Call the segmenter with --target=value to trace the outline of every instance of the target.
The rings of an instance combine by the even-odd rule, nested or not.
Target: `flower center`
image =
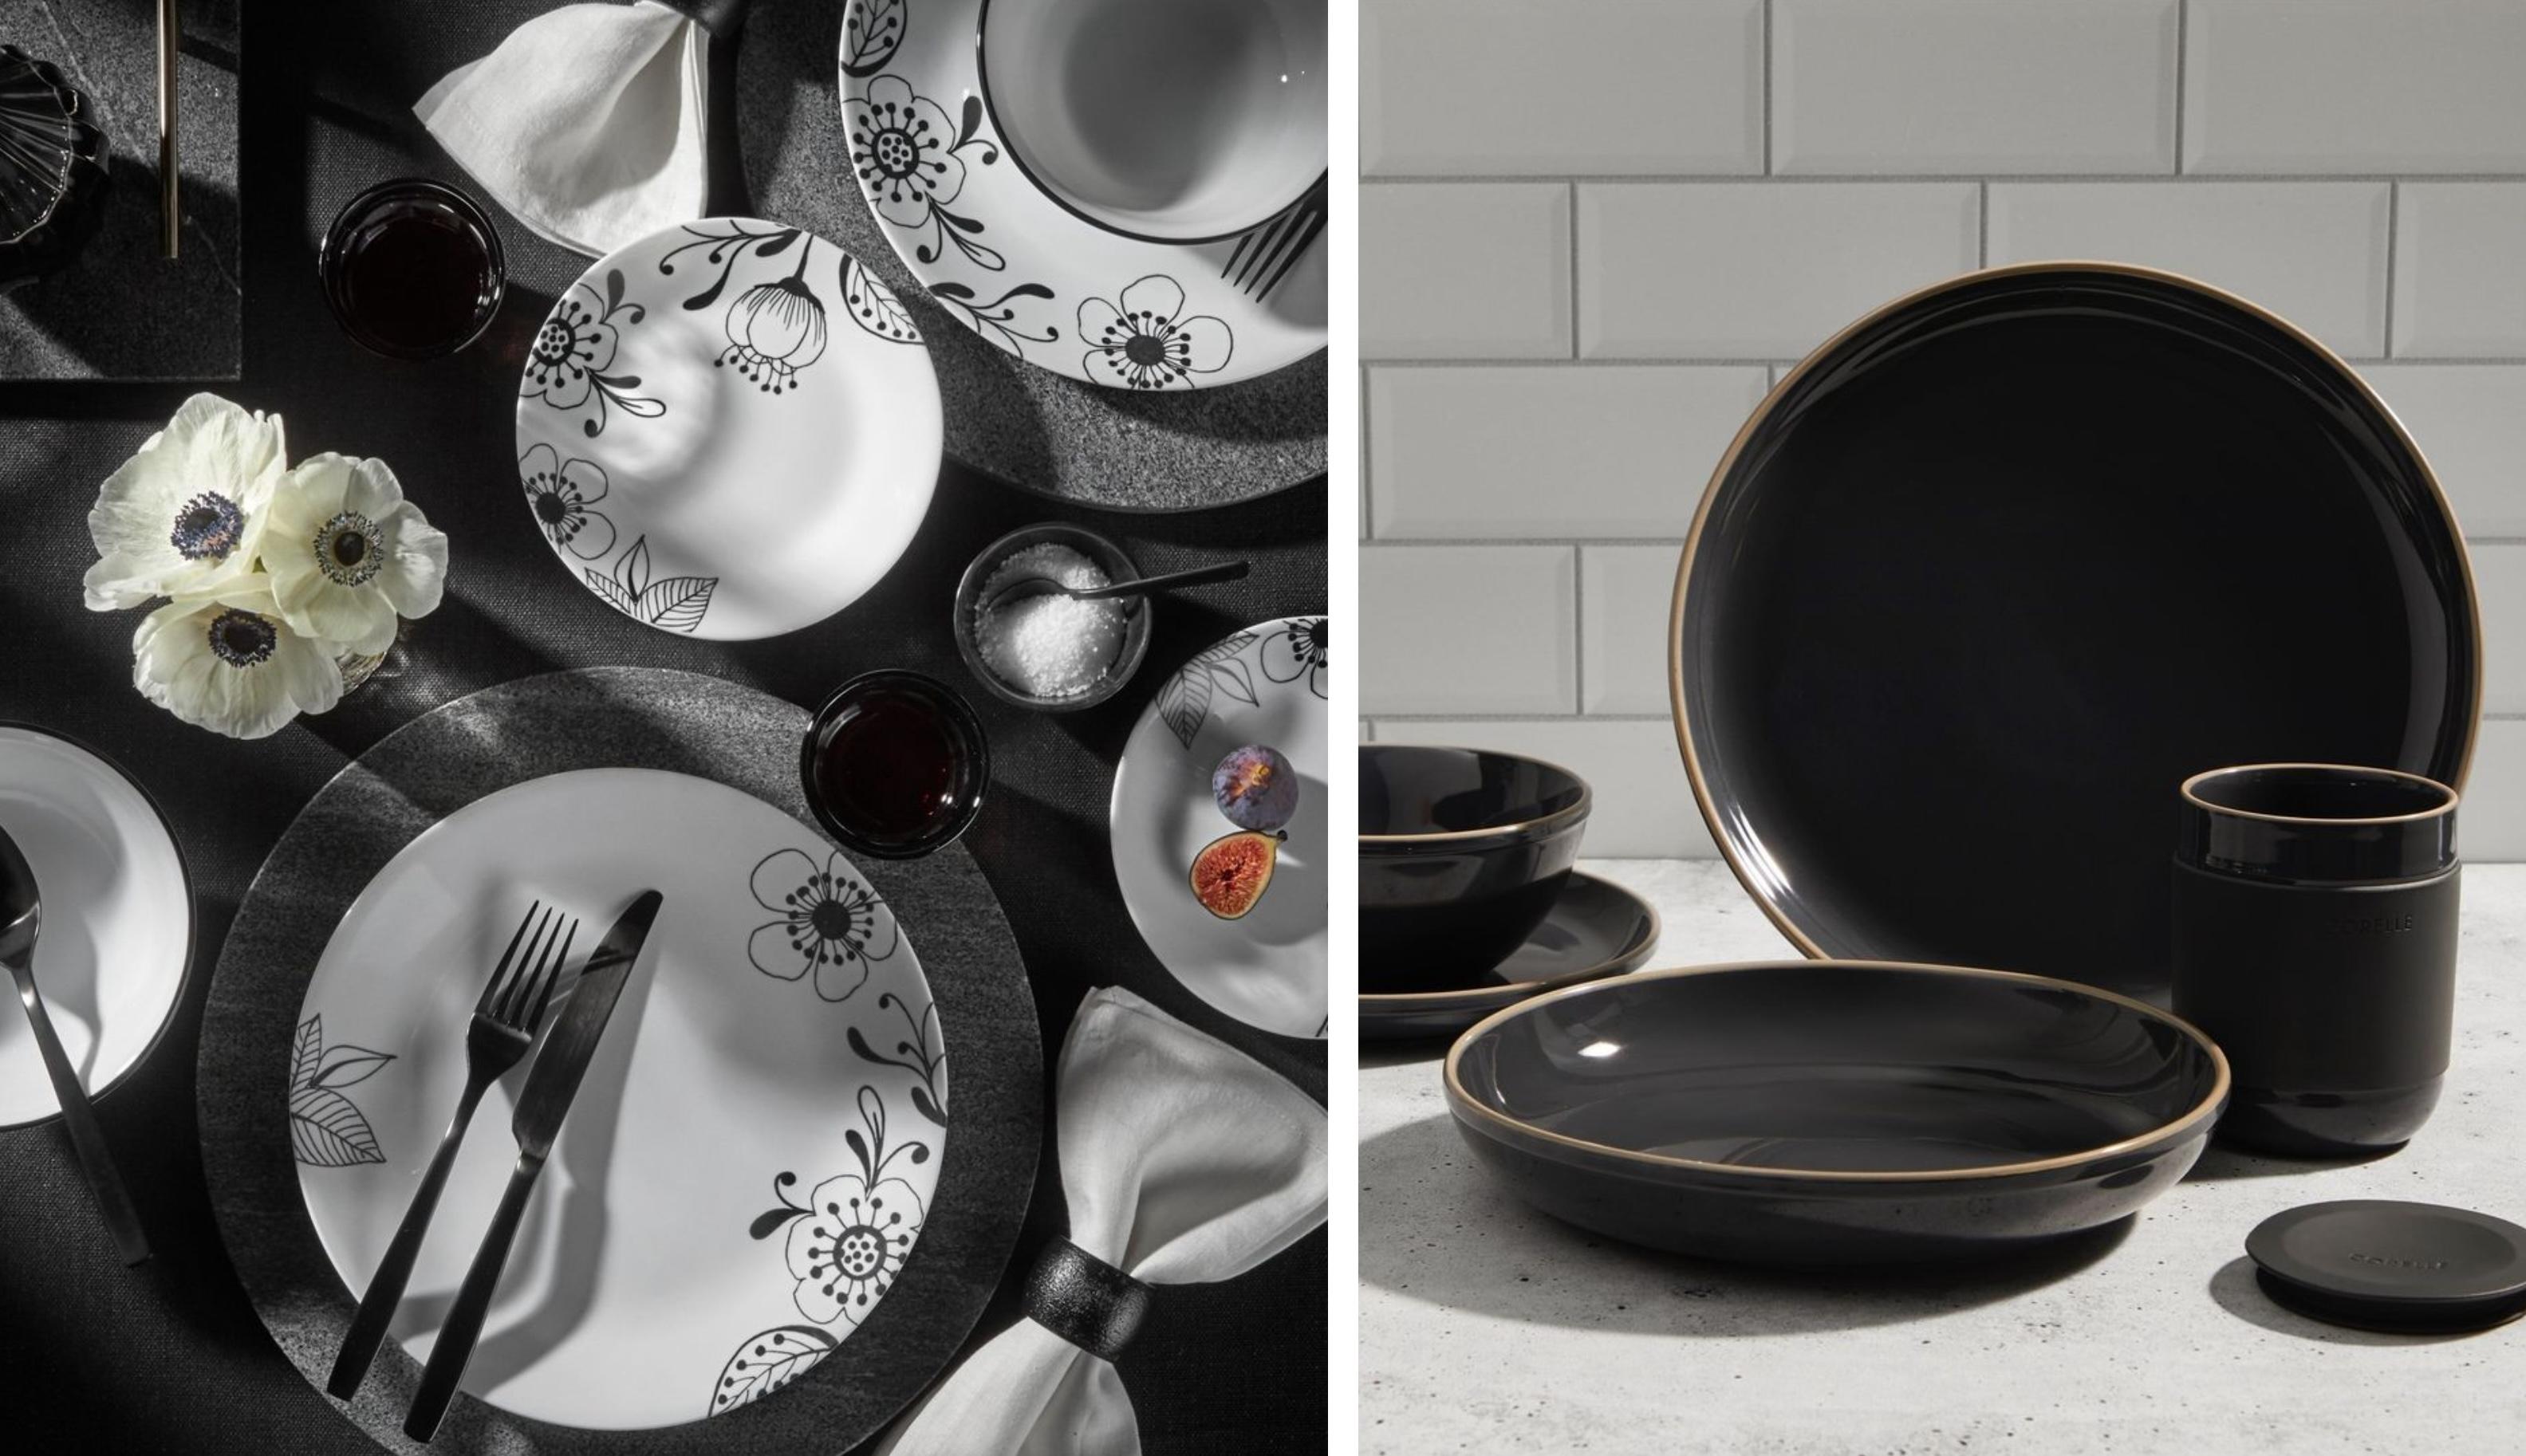
[[[898,178],[909,176],[917,171],[919,162],[919,147],[907,131],[899,128],[890,128],[878,131],[873,142],[873,153],[879,167],[886,176]]]
[[[1166,363],[1166,349],[1164,341],[1153,333],[1136,332],[1125,345],[1125,355],[1134,364],[1143,366],[1156,366]]]
[[[846,903],[837,899],[826,899],[815,906],[810,915],[810,924],[819,937],[828,940],[840,940],[850,934],[855,928],[857,917]]]
[[[232,500],[209,491],[192,496],[177,513],[170,540],[176,549],[188,560],[221,560],[235,548],[241,538],[244,524],[242,512]]]
[[[328,579],[345,586],[361,586],[376,577],[382,566],[379,529],[372,520],[358,513],[345,511],[331,518],[319,530],[313,543],[318,567]]]
[[[558,318],[546,320],[539,330],[533,348],[533,353],[537,360],[549,366],[558,366],[571,356],[575,343],[575,331],[572,325]]]
[[[1327,649],[1327,624],[1320,622],[1305,624],[1298,631],[1297,636],[1301,652],[1310,662],[1324,659]]]
[[[571,513],[569,504],[557,489],[539,489],[534,495],[531,508],[539,522],[547,527],[557,527],[566,521]]]
[[[207,633],[208,643],[214,654],[230,666],[242,669],[255,667],[271,658],[277,646],[278,630],[268,619],[254,613],[232,608],[224,611],[210,623]]]
[[[834,1250],[835,1263],[846,1276],[855,1280],[866,1279],[877,1272],[882,1263],[884,1239],[875,1229],[866,1225],[845,1230],[837,1239]]]

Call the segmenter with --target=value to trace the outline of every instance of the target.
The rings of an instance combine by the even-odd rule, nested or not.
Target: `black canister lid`
[[[2526,1228],[2486,1214],[2431,1204],[2383,1200],[2348,1200],[2298,1206],[2267,1219],[2247,1236],[2246,1251],[2259,1267],[2261,1286],[2278,1302],[2320,1321],[2358,1328],[2410,1331],[2456,1331],[2489,1329],[2526,1315]]]
[[[2285,763],[2237,766],[2198,773],[2182,783],[2178,861],[2199,869],[2283,882],[2330,884],[2395,881],[2430,878],[2454,866],[2456,791],[2431,778],[2398,770],[2337,765]]]

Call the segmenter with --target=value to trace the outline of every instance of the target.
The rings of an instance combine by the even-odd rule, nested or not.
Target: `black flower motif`
[[[936,261],[944,245],[952,244],[970,261],[993,273],[1005,268],[1005,258],[979,240],[985,224],[950,211],[966,179],[965,152],[974,151],[980,165],[988,166],[999,160],[995,144],[979,133],[985,110],[980,94],[966,95],[959,119],[952,121],[939,103],[917,95],[902,77],[884,74],[870,81],[864,95],[845,95],[844,110],[852,167],[873,208],[885,223],[925,236],[915,244],[915,255],[923,264]]]
[[[1079,310],[1080,340],[1089,346],[1083,363],[1094,382],[1145,390],[1193,386],[1192,375],[1216,373],[1227,365],[1234,345],[1231,329],[1221,320],[1210,316],[1181,317],[1186,306],[1185,292],[1174,278],[1149,275],[1122,290],[1119,307],[1098,298],[1085,300]]]
[[[764,391],[776,394],[795,388],[795,374],[813,364],[828,346],[828,326],[825,307],[802,280],[811,248],[801,248],[798,272],[774,281],[756,284],[743,292],[730,310],[724,326],[732,344],[715,362],[720,366],[734,365],[738,372]]]
[[[1259,653],[1263,673],[1274,682],[1295,681],[1303,675],[1310,692],[1321,699],[1327,696],[1325,677],[1329,645],[1329,626],[1326,618],[1294,619],[1281,628],[1266,635]]]
[[[631,393],[642,383],[639,376],[611,374],[619,347],[618,317],[628,324],[638,324],[646,315],[641,305],[624,300],[625,279],[620,270],[609,270],[603,296],[581,279],[555,306],[532,342],[523,377],[521,398],[540,398],[556,410],[578,411],[594,398],[597,413],[582,424],[583,431],[592,437],[602,430],[611,406],[640,418],[656,418],[666,411],[662,402]]]
[[[749,884],[758,903],[782,917],[757,928],[748,939],[748,956],[758,971],[775,978],[795,980],[812,974],[818,997],[831,1002],[845,1001],[865,983],[871,965],[889,959],[901,945],[899,929],[881,897],[857,877],[839,851],[829,853],[821,867],[803,851],[789,847],[768,856],[753,870]]]
[[[607,516],[592,508],[608,494],[609,483],[601,466],[579,458],[563,462],[549,444],[536,443],[520,460],[521,478],[537,525],[554,544],[582,559],[595,560],[611,551],[617,538],[615,526]]]

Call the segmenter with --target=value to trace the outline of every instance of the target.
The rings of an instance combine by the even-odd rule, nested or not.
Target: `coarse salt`
[[[1056,591],[977,607],[976,635],[985,664],[1005,683],[1031,696],[1055,700],[1086,693],[1102,679],[1119,655],[1125,631],[1124,605],[1113,600],[1081,600]],[[980,600],[985,604],[1013,582],[1035,577],[1048,578],[1075,590],[1110,585],[1110,577],[1092,561],[1071,546],[1045,541],[1020,549],[995,566],[984,584]]]

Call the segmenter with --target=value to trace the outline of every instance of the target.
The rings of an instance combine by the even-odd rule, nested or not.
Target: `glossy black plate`
[[[1672,625],[1671,667],[1679,736],[1703,816],[1742,880],[1806,954],[1937,961],[2032,971],[2140,992],[2166,984],[2176,785],[2203,768],[2299,760],[2398,768],[2460,785],[2479,718],[2481,645],[2469,567],[2448,504],[2411,440],[2349,369],[2286,322],[2215,290],[2169,275],[2092,264],[2046,264],[1975,274],[1901,299],[1844,330],[1784,378],[1721,460],[1689,534]]]
[[[2195,1029],[2135,999],[2051,979],[1963,968],[1815,960],[1645,972],[1552,992],[1494,1013],[1455,1042],[1443,1068],[1448,1106],[1477,1160],[1520,1196],[1554,1217],[1628,1241],[1713,1258],[1817,1265],[1980,1255],[2098,1227],[2128,1216],[2179,1180],[2197,1159],[2230,1087],[2225,1058]]]
[[[1425,976],[1373,960],[1363,960],[1358,1000],[1359,1032],[1363,1040],[1410,1039],[1455,1034],[1490,1013],[1522,999],[1563,986],[1626,973],[1644,963],[1658,939],[1660,921],[1655,909],[1631,891],[1604,879],[1574,871],[1544,920],[1506,960],[1489,969],[1459,967],[1449,976]]]

